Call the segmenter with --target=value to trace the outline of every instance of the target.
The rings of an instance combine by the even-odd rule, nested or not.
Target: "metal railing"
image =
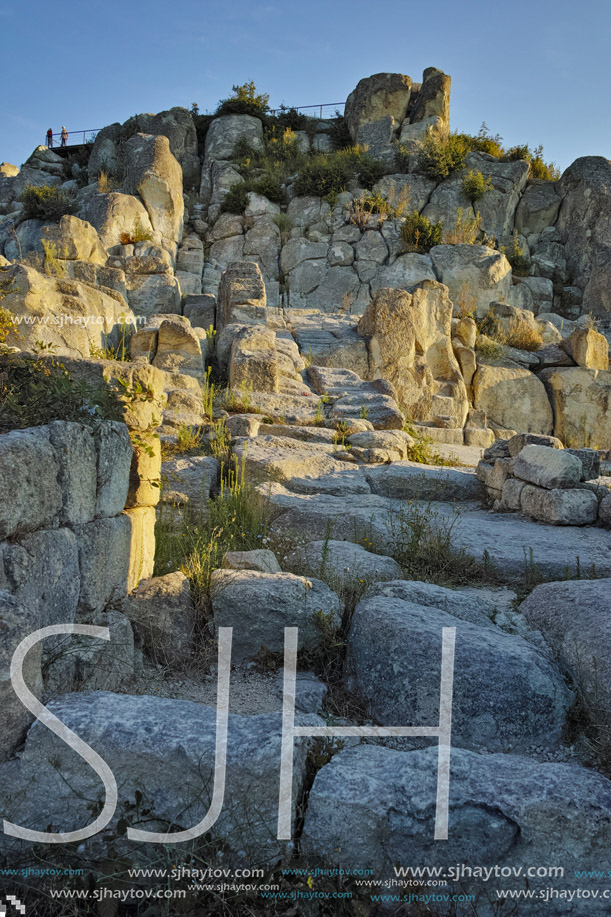
[[[268,113],[274,115],[285,112],[290,111],[304,112],[308,110],[317,110],[321,119],[325,117],[333,117],[333,115],[323,114],[323,109],[333,108],[335,114],[336,109],[340,111],[345,107],[345,102],[340,102],[338,103],[325,103],[317,105],[297,106],[282,106],[276,109],[270,109]]]
[[[324,103],[316,105],[298,106],[285,106],[283,105],[276,109],[270,109],[268,113],[274,116],[289,111],[305,112],[308,111],[317,111],[320,119],[333,117],[336,111],[342,111],[345,104],[343,101],[336,103]],[[66,146],[83,145],[94,142],[96,136],[100,129],[88,129],[90,130],[69,131]],[[61,147],[61,132],[52,133],[52,143],[51,148],[56,147]],[[44,145],[48,145],[48,135],[45,134],[45,138]],[[327,109],[333,109],[333,115],[327,113]],[[78,136],[79,140],[72,139]]]
[[[78,145],[90,143],[94,142],[96,136],[100,129],[90,129],[86,130],[72,131],[68,132],[68,142],[66,146]],[[53,143],[51,147],[61,147],[61,140],[62,134],[60,132],[52,134]],[[48,145],[48,135],[45,133],[45,145]],[[77,136],[82,139],[76,140],[71,138],[76,138]]]

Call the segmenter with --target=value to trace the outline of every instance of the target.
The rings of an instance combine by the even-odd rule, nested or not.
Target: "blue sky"
[[[524,142],[544,145],[544,156],[564,168],[580,155],[611,155],[611,122],[607,95],[611,66],[611,3],[607,0],[514,0],[505,4],[489,0],[376,0],[246,1],[151,0],[144,2],[49,0],[0,0],[0,159],[20,165],[43,138],[47,128],[94,129],[143,111],[157,112],[175,105],[199,104],[201,111],[214,108],[219,98],[231,95],[231,84],[254,80],[259,90],[269,92],[271,106],[343,101],[361,78],[380,71],[402,72],[419,81],[424,67],[437,66],[452,76],[451,128],[475,133],[483,121],[509,145]]]

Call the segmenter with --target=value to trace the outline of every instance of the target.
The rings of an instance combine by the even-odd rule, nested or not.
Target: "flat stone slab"
[[[403,499],[440,500],[458,499],[463,500],[477,500],[484,496],[484,492],[472,469],[463,469],[425,465],[408,461],[401,461],[368,470],[366,474],[372,493],[387,497]]]
[[[331,523],[331,538],[361,543],[365,540],[373,542],[377,552],[392,555],[393,537],[389,516],[412,511],[429,511],[433,522],[444,525],[453,522],[452,543],[457,548],[462,547],[479,560],[485,551],[500,573],[510,582],[523,579],[525,571],[535,565],[542,576],[552,579],[561,579],[568,573],[574,575],[578,556],[582,576],[587,576],[594,566],[596,574],[611,576],[611,539],[607,530],[595,527],[576,530],[537,523],[513,514],[499,514],[480,509],[475,503],[452,504],[438,501],[433,504],[421,501],[403,502],[371,494],[349,499],[327,495],[297,495],[278,484],[268,484],[261,487],[273,503],[287,511],[274,522],[275,527],[295,529],[310,540],[327,537],[328,523]]]
[[[244,460],[247,474],[254,480],[269,479],[285,483],[294,492],[310,494],[369,494],[370,488],[364,473],[359,468],[334,458],[338,447],[331,444],[314,442],[307,443],[288,437],[259,436],[253,439],[237,443],[233,448],[240,464]]]
[[[449,820],[447,841],[434,840],[437,785],[437,748],[405,752],[365,744],[340,751],[317,773],[309,798],[300,850],[308,857],[318,857],[329,867],[345,863],[370,868],[377,878],[396,878],[396,864],[447,868],[452,864],[485,864],[506,867],[560,863],[565,870],[560,887],[574,890],[585,883],[574,870],[598,869],[611,844],[609,809],[611,802],[611,781],[594,772],[569,764],[542,764],[517,755],[482,755],[462,749],[452,749],[449,794]],[[504,911],[489,908],[494,888],[542,890],[556,883],[548,878],[529,878],[510,872],[510,877],[488,881],[477,878],[448,876],[448,885],[441,892],[474,893],[473,914],[490,915]],[[602,917],[608,913],[608,900],[579,898],[570,900],[530,899],[526,910],[515,912],[533,917],[573,917],[579,915]],[[447,904],[433,904],[430,913],[447,915]],[[604,884],[592,882],[587,886],[602,890]]]
[[[114,834],[126,802],[133,803],[137,790],[143,794],[143,805],[152,809],[150,823],[135,824],[141,830],[164,831],[167,824],[185,830],[197,824],[208,811],[214,781],[216,729],[216,708],[175,698],[127,695],[101,691],[60,695],[48,703],[49,709],[104,758],[114,773],[119,790],[119,805],[107,831]],[[210,829],[213,837],[228,850],[251,857],[253,863],[275,863],[287,844],[276,839],[282,718],[280,713],[251,716],[229,715],[227,754],[227,782],[223,810],[217,823]],[[98,775],[65,744],[37,721],[28,733],[24,751],[17,766],[13,761],[0,765],[0,812],[12,822],[37,830],[75,830],[92,822],[90,804],[104,794]],[[296,739],[294,808],[305,774],[306,739]],[[13,839],[0,834],[0,851],[14,843]],[[136,846],[131,840],[126,844],[133,850]]]

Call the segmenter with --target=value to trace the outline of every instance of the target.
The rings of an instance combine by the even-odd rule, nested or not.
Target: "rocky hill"
[[[9,669],[16,649],[31,633],[47,628],[25,657],[24,680],[50,711],[107,760],[120,789],[103,834],[113,857],[146,860],[149,851],[125,830],[185,831],[205,819],[215,779],[216,679],[232,633],[228,759],[224,814],[207,829],[204,852],[192,836],[178,845],[183,855],[236,864],[316,863],[371,867],[379,879],[390,879],[395,863],[563,864],[567,889],[583,884],[572,872],[597,867],[611,840],[611,783],[609,779],[611,522],[611,221],[611,162],[598,156],[579,159],[561,175],[529,146],[507,149],[484,128],[477,137],[450,132],[450,77],[430,67],[418,84],[402,73],[364,78],[347,99],[343,117],[316,120],[287,109],[270,116],[260,97],[242,87],[208,117],[179,107],[106,127],[79,153],[38,147],[22,167],[0,164],[0,766],[0,808],[6,820],[34,831],[72,832],[99,815],[105,798],[98,776],[18,699]],[[379,727],[438,728],[443,628],[455,633],[448,841],[436,843],[437,738],[378,734]],[[286,628],[297,628],[296,706],[299,725],[336,728],[335,737],[302,733],[295,739],[289,836],[277,836],[283,697]],[[0,857],[27,861],[35,836],[0,836]],[[481,882],[449,885],[476,896],[477,914],[496,913]],[[93,837],[77,853],[93,869],[108,854]],[[378,913],[368,892],[348,884],[359,900],[344,914]],[[573,902],[558,914],[607,914],[602,904]],[[528,914],[548,914],[545,901],[532,901]],[[525,888],[516,875],[504,888]],[[428,912],[446,915],[446,901]]]

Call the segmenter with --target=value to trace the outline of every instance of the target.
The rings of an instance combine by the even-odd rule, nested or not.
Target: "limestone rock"
[[[595,724],[608,724],[611,708],[611,627],[611,579],[599,579],[549,583],[537,586],[520,606],[520,611],[532,627],[540,630],[562,669],[570,675],[585,698],[588,712]]]
[[[593,369],[559,367],[543,370],[540,376],[546,388],[554,413],[554,434],[566,444],[575,447],[606,448],[609,443],[609,415],[611,400],[611,373]]]
[[[341,582],[344,587],[351,586],[357,589],[359,585],[381,581],[402,579],[402,571],[398,563],[391,558],[368,552],[362,546],[348,542],[330,539],[326,541],[314,541],[293,550],[285,560],[285,566],[292,572],[307,576],[316,576],[332,582]]]
[[[432,118],[438,119],[446,133],[449,126],[449,108],[451,77],[435,67],[429,67],[424,70],[422,84],[411,105],[410,119],[412,123],[427,121]]]
[[[62,491],[59,481],[60,465],[51,443],[48,426],[22,430],[16,430],[0,435],[0,540],[14,535],[30,532],[52,525],[62,510]]]
[[[143,580],[139,584],[121,604],[121,609],[131,622],[137,640],[156,663],[171,666],[181,665],[189,659],[192,651],[192,638],[195,626],[195,611],[191,597],[189,581],[183,573],[175,572],[166,575]]]
[[[370,363],[369,378],[385,378],[392,383],[396,391],[399,405],[412,420],[434,420],[436,415],[450,416],[454,422],[443,425],[463,427],[468,407],[465,385],[451,345],[451,328],[452,306],[445,287],[433,281],[425,281],[409,291],[381,289],[360,320],[356,330],[367,339]]]
[[[62,695],[49,704],[51,711],[106,760],[120,788],[120,800],[133,801],[137,792],[145,792],[145,799],[152,809],[153,825],[141,826],[146,830],[164,831],[171,825],[186,831],[202,820],[209,809],[214,781],[216,730],[216,709],[180,699],[96,692]],[[232,857],[246,856],[253,865],[270,867],[287,854],[287,843],[276,839],[281,739],[281,714],[229,717],[224,815],[211,829],[213,841]],[[62,832],[91,823],[89,800],[97,798],[100,787],[99,777],[83,762],[74,765],[74,752],[38,723],[29,733],[17,774],[13,771],[9,798],[0,790],[3,811],[13,822],[44,831],[50,823]],[[295,740],[292,828],[305,776],[306,739]],[[108,829],[116,835],[121,805]],[[0,787],[7,785],[7,775],[3,772]]]
[[[422,605],[417,593],[412,599],[409,582],[372,586],[355,610],[349,634],[348,668],[352,685],[367,699],[373,719],[382,725],[435,725],[439,716],[439,678],[443,627],[457,627],[456,638],[452,727],[453,746],[504,752],[524,750],[533,743],[555,743],[560,741],[565,715],[572,698],[559,673],[542,652],[523,639],[486,626],[479,626],[452,614],[451,605],[444,610],[432,604]],[[492,694],[485,672],[496,671],[495,688]],[[401,747],[414,746],[414,739],[393,740]]]
[[[248,551],[227,551],[224,557],[222,565],[223,569],[238,570],[253,570],[265,573],[273,574],[281,572],[281,568],[273,552],[265,549],[259,549]]]
[[[523,512],[542,522],[554,525],[587,525],[595,522],[598,514],[598,501],[594,493],[588,490],[574,489],[546,489],[527,484],[522,490],[520,496],[520,505]]]
[[[91,224],[74,216],[63,215],[58,225],[44,226],[41,236],[49,243],[55,247],[55,257],[65,260],[72,260],[92,262],[102,265],[106,264],[107,256],[97,232]]]
[[[153,228],[147,210],[139,199],[130,194],[112,192],[103,194],[97,193],[85,198],[78,212],[78,216],[83,220],[89,222],[97,231],[102,245],[108,249],[120,243],[120,238],[122,233],[129,235],[133,234],[137,224],[143,233],[153,235]]]
[[[128,166],[127,181],[142,198],[154,230],[160,233],[162,238],[175,255],[177,244],[182,240],[184,207],[181,167],[171,153],[168,139],[162,135],[155,136],[137,134],[125,143]]]
[[[212,488],[216,485],[218,466],[217,460],[210,456],[185,456],[170,460],[162,463],[162,480],[165,486],[171,490],[183,493],[187,496],[188,502],[194,513],[202,510],[211,494]]]
[[[552,432],[553,420],[552,408],[548,399],[545,386],[534,374],[516,365],[508,366],[500,366],[480,364],[473,378],[472,383],[475,407],[486,412],[489,421],[500,427],[528,432],[548,434]],[[554,432],[563,439],[556,428]]]
[[[223,273],[219,290],[217,314],[217,330],[221,331],[227,324],[238,322],[254,322],[266,324],[266,292],[260,268],[254,261],[237,261],[230,264]]]
[[[233,152],[238,141],[242,140],[247,141],[256,151],[263,152],[263,133],[261,120],[249,115],[230,114],[215,118],[208,129],[205,146],[205,161],[222,160],[229,160],[233,158]]]
[[[437,747],[407,753],[363,744],[340,751],[317,774],[309,797],[301,845],[304,854],[339,868],[348,857],[355,867],[368,867],[378,877],[394,880],[396,863],[416,863],[446,869],[448,863],[485,862],[496,864],[514,878],[503,879],[503,887],[542,894],[527,905],[531,917],[542,917],[550,911],[546,893],[550,878],[533,879],[515,878],[518,868],[525,862],[547,863],[560,856],[565,868],[565,886],[575,894],[565,914],[604,916],[606,904],[599,905],[592,899],[579,900],[576,893],[582,880],[574,877],[583,867],[596,869],[610,842],[607,813],[611,800],[611,781],[591,770],[568,764],[544,764],[516,755],[480,755],[464,749],[452,749],[448,841],[435,841],[435,819],[437,792]],[[477,912],[488,912],[490,889],[479,879],[465,878],[443,890],[459,894],[472,893]],[[441,915],[445,904],[430,903],[433,913]]]
[[[558,189],[562,198],[562,207],[556,224],[563,240],[568,275],[583,293],[581,312],[602,315],[611,309],[611,287],[609,283],[610,260],[611,224],[609,200],[611,193],[611,164],[603,156],[579,157],[564,173],[558,185]],[[584,232],[584,226],[588,227],[589,232]]]
[[[245,328],[233,339],[229,368],[229,380],[231,389],[237,392],[244,388],[263,392],[277,392],[279,384],[278,375],[278,362],[276,348],[276,335],[273,330],[261,325],[255,325]]]
[[[591,328],[576,328],[570,335],[561,342],[561,346],[578,366],[588,369],[593,369],[607,371],[609,367],[609,345],[607,340],[603,335]]]
[[[571,488],[578,484],[582,476],[582,465],[579,459],[566,451],[533,444],[527,445],[519,452],[514,463],[513,472],[516,477],[527,482],[549,490],[557,488]]]
[[[380,73],[361,80],[346,101],[344,116],[352,137],[355,141],[360,127],[390,115],[399,125],[405,119],[411,94],[412,81],[410,77],[402,74]]]
[[[217,570],[212,574],[211,589],[215,627],[233,627],[233,657],[236,662],[253,659],[263,647],[272,652],[282,653],[284,648],[284,627],[299,627],[298,642],[299,648],[313,649],[321,643],[322,635],[316,621],[316,615],[322,613],[331,628],[338,628],[341,622],[339,597],[320,581],[286,573],[271,574],[248,570]]]
[[[450,299],[456,305],[466,290],[475,300],[474,304],[477,317],[481,317],[487,313],[490,303],[508,297],[511,289],[511,268],[505,256],[499,252],[483,246],[460,244],[458,245],[439,245],[431,249],[430,256],[437,279],[448,287]]]
[[[156,351],[152,364],[158,368],[170,372],[178,372],[193,376],[199,379],[203,378],[204,371],[202,351],[199,338],[187,323],[165,319],[161,323],[158,328]]]

